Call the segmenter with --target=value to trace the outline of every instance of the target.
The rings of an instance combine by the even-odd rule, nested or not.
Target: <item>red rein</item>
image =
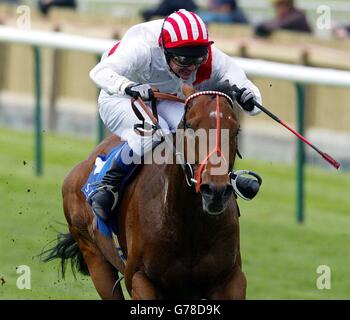
[[[216,151],[218,156],[222,156],[224,159],[226,161],[222,153],[221,148],[221,139],[220,132],[221,128],[220,119],[220,112],[219,95],[216,95],[216,143],[215,147],[211,150],[198,169],[196,177],[197,182],[196,187],[196,192],[199,192],[199,189],[201,184],[201,180],[202,174],[204,170],[206,167],[208,161],[212,155],[213,155]]]

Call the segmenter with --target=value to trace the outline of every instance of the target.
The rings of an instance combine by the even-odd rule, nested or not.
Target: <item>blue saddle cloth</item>
[[[97,192],[97,186],[111,166],[113,160],[122,147],[126,142],[123,142],[115,148],[106,156],[102,155],[98,155],[96,159],[92,170],[85,184],[81,189],[85,196],[88,202],[91,204],[91,196]],[[108,237],[112,237],[112,232],[118,235],[117,215],[122,197],[124,191],[126,187],[131,181],[140,165],[136,165],[123,179],[119,187],[118,193],[119,195],[118,203],[117,204],[112,215],[111,219],[109,219],[110,223],[106,223],[101,219],[97,216],[97,227],[99,231],[103,234]]]

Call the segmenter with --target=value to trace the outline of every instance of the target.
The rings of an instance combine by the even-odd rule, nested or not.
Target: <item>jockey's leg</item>
[[[105,221],[109,218],[118,200],[118,191],[120,184],[123,179],[137,164],[141,163],[141,159],[162,141],[157,134],[146,136],[140,136],[134,130],[134,124],[141,122],[135,115],[130,105],[130,99],[121,97],[112,99],[108,98],[100,99],[100,113],[103,121],[110,131],[119,136],[126,141],[113,160],[111,166],[97,186],[97,192],[91,196],[90,200],[93,212]],[[165,120],[159,117],[160,126],[168,133],[168,126]],[[146,120],[148,115],[144,115]]]
[[[118,190],[121,182],[126,175],[133,169],[136,164],[133,162],[127,164],[123,161],[132,151],[127,142],[122,147],[120,151],[115,157],[112,162],[111,166],[97,186],[97,192],[91,196],[91,206],[94,214],[101,218],[105,221],[111,216],[111,213],[115,206],[118,200]]]
[[[184,104],[179,102],[175,102],[166,100],[161,100],[158,104],[158,112],[159,116],[165,120],[168,125],[171,132],[175,132],[183,116],[184,112]]]

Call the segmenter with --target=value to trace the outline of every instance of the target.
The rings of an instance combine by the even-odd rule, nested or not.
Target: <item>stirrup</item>
[[[96,190],[95,194],[101,190],[103,190],[110,191],[112,194],[114,198],[113,204],[111,208],[111,210],[112,212],[115,208],[117,204],[119,197],[118,189],[114,186],[108,185],[103,185],[99,187]]]
[[[239,171],[231,172],[230,175],[231,183],[234,189],[234,192],[243,199],[247,201],[249,201],[253,199],[256,195],[257,194],[262,183],[262,178],[257,174],[256,173],[249,170],[237,170]],[[243,192],[245,190],[240,190],[238,185],[237,184],[238,178],[244,175],[249,175],[254,177],[256,179],[252,179],[250,180],[254,180],[258,183],[258,187],[254,190],[251,190],[253,194],[249,195],[244,195]],[[246,179],[251,179],[247,177]]]

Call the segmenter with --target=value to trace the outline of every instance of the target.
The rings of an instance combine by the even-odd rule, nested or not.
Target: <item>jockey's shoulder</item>
[[[163,22],[162,18],[157,20],[149,21],[148,22],[144,22],[134,25],[127,30],[125,34],[126,35],[131,35],[140,37],[154,33],[158,38],[159,34]]]
[[[133,26],[129,29],[126,32],[122,38],[120,43],[121,47],[127,46],[127,47],[144,51],[154,46],[158,46],[158,41],[161,24],[159,24],[159,28],[157,28],[157,25],[153,23],[158,21],[151,21],[149,22],[141,23]]]

